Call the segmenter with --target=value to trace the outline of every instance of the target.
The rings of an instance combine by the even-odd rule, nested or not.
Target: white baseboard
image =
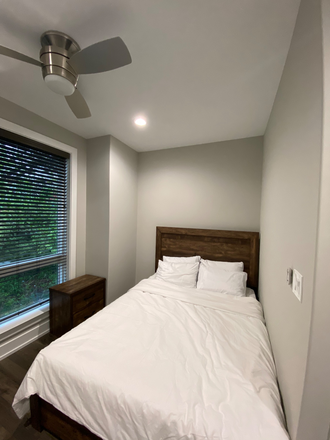
[[[49,332],[49,312],[40,315],[20,325],[5,332],[0,335],[0,361],[15,352],[19,350],[25,346]]]

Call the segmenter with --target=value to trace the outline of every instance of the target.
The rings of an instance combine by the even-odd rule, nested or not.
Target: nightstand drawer
[[[100,299],[96,302],[92,303],[86,308],[81,310],[73,315],[73,327],[74,327],[83,322],[90,317],[99,311],[104,307],[104,303],[103,299],[104,298]]]
[[[102,285],[96,286],[91,287],[83,292],[74,296],[72,299],[73,300],[72,305],[73,309],[72,310],[73,314],[76,314],[83,310],[87,308],[93,303],[97,303],[104,300],[104,289]]]
[[[56,336],[61,336],[100,310],[105,306],[105,278],[87,274],[70,280],[50,288],[50,333]]]

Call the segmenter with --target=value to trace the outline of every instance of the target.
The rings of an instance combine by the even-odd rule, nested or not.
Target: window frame
[[[78,169],[77,156],[78,156],[77,149],[73,147],[21,126],[6,120],[0,118],[0,128],[14,134],[40,143],[60,151],[64,151],[70,155],[69,168],[70,183],[69,184],[68,211],[68,256],[67,279],[73,279],[76,275],[76,253],[77,231],[77,173]],[[49,305],[43,305],[7,321],[0,325],[0,335],[37,317],[49,312]]]

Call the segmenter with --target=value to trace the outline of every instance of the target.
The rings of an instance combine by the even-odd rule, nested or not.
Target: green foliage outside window
[[[57,192],[45,180],[45,186],[40,188],[33,180],[39,177],[29,169],[29,177],[20,180],[19,184],[14,184],[5,180],[6,176],[1,171],[0,166],[0,214],[1,218],[0,231],[0,265],[7,262],[51,255],[58,253],[58,211]],[[41,235],[45,238],[40,240]]]
[[[48,161],[43,159],[39,160],[34,160],[35,151],[26,150],[24,160],[20,159],[20,153],[13,148],[7,146],[1,150],[0,163],[0,268],[29,260],[35,260],[60,254],[63,246],[60,223],[66,223],[66,194],[63,184],[59,184],[58,171],[50,169]],[[23,272],[19,265],[16,273],[0,278],[0,318],[21,310],[48,298],[49,294],[49,287],[58,284],[60,265],[49,262],[48,266],[36,268],[28,268]],[[63,165],[63,175],[65,172],[65,165]]]
[[[0,305],[0,319],[13,313],[24,309],[49,297],[49,287],[58,284],[58,264],[49,266],[28,271],[8,276],[0,279],[0,296],[1,300]]]

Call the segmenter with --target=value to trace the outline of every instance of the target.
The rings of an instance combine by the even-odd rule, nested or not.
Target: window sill
[[[15,333],[21,328],[40,320],[49,316],[49,302],[35,309],[21,315],[1,324],[0,325],[0,340],[6,334]]]
[[[49,332],[49,304],[45,304],[45,305],[14,318],[7,322],[0,325],[0,361],[20,349]]]

